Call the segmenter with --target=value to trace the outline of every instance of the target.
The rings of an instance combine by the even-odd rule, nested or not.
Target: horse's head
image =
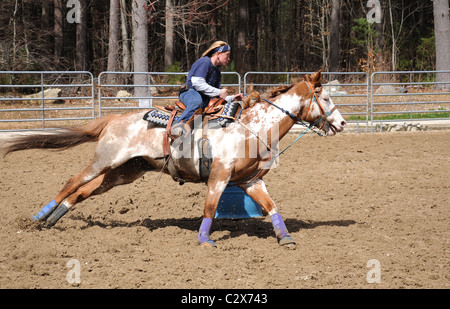
[[[339,111],[338,111],[331,98],[321,84],[321,76],[322,78],[321,69],[319,71],[313,74],[304,76],[304,81],[300,83],[303,91],[306,95],[304,97],[306,101],[301,113],[301,119],[310,123],[323,130],[327,135],[331,136],[344,130],[346,123]]]

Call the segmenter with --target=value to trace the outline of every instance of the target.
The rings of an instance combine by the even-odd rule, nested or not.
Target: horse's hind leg
[[[106,174],[102,174],[79,188],[76,192],[72,194],[62,203],[57,205],[56,207],[48,217],[45,224],[46,227],[50,227],[54,225],[58,220],[68,212],[69,208],[73,206],[79,199],[80,196],[84,199],[90,196],[94,190],[101,186],[105,178]],[[69,200],[76,200],[73,202],[69,202]]]
[[[107,172],[107,173],[101,175],[82,186],[74,193],[67,197],[64,202],[59,205],[46,221],[46,226],[48,227],[52,226],[72,207],[76,204],[81,202],[91,196],[101,194],[116,186],[131,183],[143,175],[148,171],[153,169],[149,163],[140,157],[138,158],[133,158],[120,166]]]
[[[50,203],[43,207],[41,211],[36,215],[31,218],[35,221],[41,220],[45,220],[56,210],[58,206],[63,200],[76,191],[82,186],[87,183],[96,178],[107,171],[110,167],[105,167],[100,169],[95,167],[99,163],[95,159],[87,166],[77,175],[71,178],[66,184],[56,197]]]
[[[258,179],[246,185],[240,185],[241,188],[245,190],[247,194],[265,210],[269,214],[272,221],[273,226],[279,245],[287,245],[291,246],[295,245],[295,241],[289,234],[285,224],[281,216],[278,212],[276,205],[270,197],[267,191],[264,181],[262,179]]]

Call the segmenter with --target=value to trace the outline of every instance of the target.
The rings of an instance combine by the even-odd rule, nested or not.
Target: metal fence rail
[[[343,116],[348,122],[357,124],[359,131],[359,124],[364,122],[366,130],[369,126],[369,81],[368,74],[363,72],[322,72],[322,80],[324,88],[330,95]],[[296,79],[300,78],[307,74],[316,73],[314,72],[247,72],[244,76],[244,92],[248,91],[249,87],[254,87],[254,89],[263,92],[273,87],[279,86],[281,83],[290,84]]]
[[[371,76],[370,98],[371,106],[370,114],[371,120],[371,131],[374,131],[374,125],[379,124],[379,129],[382,129],[382,124],[387,122],[410,121],[423,121],[450,120],[450,80],[438,82],[434,80],[436,74],[443,73],[450,77],[450,70],[446,71],[404,71],[374,72]],[[441,85],[445,85],[448,90],[441,90],[437,89]],[[427,117],[432,114],[435,117]]]
[[[123,112],[127,110],[146,109],[154,105],[162,105],[173,104],[178,97],[177,92],[180,85],[185,82],[187,72],[101,72],[96,80],[90,72],[40,71],[0,71],[0,131],[43,130],[51,126],[65,126],[83,123],[107,113]],[[365,131],[375,131],[377,126],[381,130],[383,123],[396,122],[411,122],[445,120],[450,121],[450,78],[436,83],[436,74],[450,77],[450,71],[397,71],[393,72],[376,72],[370,75],[363,72],[322,72],[324,89],[326,89],[344,117],[350,123],[355,123],[359,132],[361,125]],[[251,87],[263,94],[271,88],[284,83],[290,85],[295,79],[314,72],[247,72],[242,80],[237,72],[223,72],[223,87],[231,88],[230,93],[248,92]],[[59,88],[61,95],[48,96],[47,91]],[[447,85],[447,90],[436,89],[442,85]],[[39,94],[31,98],[29,93]]]
[[[90,72],[82,71],[78,72],[54,71],[0,71],[0,131],[42,130],[48,127],[47,123],[51,122],[66,125],[75,121],[91,120],[95,118],[95,102],[93,76]]]
[[[175,101],[178,97],[178,89],[182,83],[186,81],[187,72],[101,72],[98,78],[98,93],[99,115],[100,116],[106,113],[117,112],[122,112],[125,110],[147,109],[155,105],[166,105]],[[241,86],[241,78],[239,74],[235,72],[222,72],[223,78],[227,83],[222,83],[222,87],[236,87],[240,92]],[[133,83],[134,77],[138,75],[142,77],[139,85]]]

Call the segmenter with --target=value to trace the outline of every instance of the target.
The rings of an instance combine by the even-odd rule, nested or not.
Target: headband
[[[214,53],[221,52],[225,52],[231,50],[231,47],[228,45],[224,45],[219,47],[215,49],[214,48]]]

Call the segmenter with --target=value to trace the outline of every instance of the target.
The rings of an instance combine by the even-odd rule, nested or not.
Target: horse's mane
[[[284,84],[272,89],[269,98],[272,98],[277,96],[290,90],[294,85],[295,84],[285,85]]]
[[[279,86],[272,89],[271,92],[270,98],[273,98],[288,91],[297,84],[302,81],[306,79],[304,78],[300,78],[293,80],[293,82],[289,85],[283,84]]]
[[[297,84],[303,81],[305,81],[311,83],[314,88],[319,87],[321,87],[321,82],[320,77],[319,75],[319,79],[313,79],[310,75],[306,75],[302,77],[304,78],[299,78],[292,81],[293,82],[289,85],[283,84],[279,86],[274,88],[270,91],[271,93],[269,98],[273,98],[288,91]]]

